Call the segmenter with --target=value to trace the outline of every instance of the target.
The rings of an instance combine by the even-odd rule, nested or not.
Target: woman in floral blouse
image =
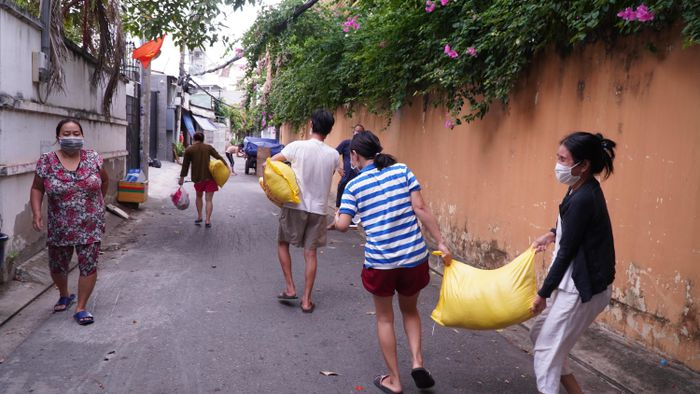
[[[51,276],[60,293],[60,297],[54,308],[55,312],[65,311],[75,300],[75,295],[69,293],[67,279],[69,264],[75,248],[77,254],[80,273],[78,284],[78,298],[74,319],[81,325],[94,323],[94,318],[85,308],[96,282],[97,264],[102,236],[105,229],[104,206],[104,199],[108,186],[108,175],[103,166],[103,160],[94,150],[83,150],[84,135],[80,123],[74,119],[64,119],[56,126],[56,139],[60,146],[60,150],[42,154],[37,163],[35,176],[30,195],[30,200],[33,216],[33,226],[36,231],[42,231],[44,226],[41,211],[43,196],[47,195],[48,208],[47,241]]]

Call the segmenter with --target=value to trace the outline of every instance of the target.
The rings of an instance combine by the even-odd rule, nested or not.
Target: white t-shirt
[[[577,294],[579,293],[575,285],[574,281],[572,277],[573,267],[573,260],[569,265],[558,286],[558,289]],[[557,254],[559,250],[562,233],[562,222],[560,215],[557,222],[555,248],[553,253],[552,264],[556,258]],[[551,264],[549,268],[551,269]]]
[[[327,211],[328,198],[334,173],[338,167],[339,155],[335,149],[315,138],[301,141],[295,141],[284,147],[281,153],[290,163],[296,177],[301,193],[301,204],[285,203],[287,207],[317,214],[325,215]]]

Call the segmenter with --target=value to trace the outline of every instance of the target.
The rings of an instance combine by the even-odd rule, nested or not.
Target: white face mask
[[[574,176],[571,172],[573,168],[577,166],[580,162],[570,167],[560,163],[556,163],[555,168],[555,175],[557,179],[560,183],[565,184],[569,186],[573,185],[580,180],[581,176]]]

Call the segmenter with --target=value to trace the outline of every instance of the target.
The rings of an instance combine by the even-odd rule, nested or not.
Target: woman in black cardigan
[[[555,243],[554,257],[548,273],[532,305],[532,312],[538,315],[530,334],[534,345],[534,367],[539,391],[546,394],[558,393],[561,382],[569,394],[582,392],[568,365],[568,354],[580,336],[610,302],[611,288],[615,272],[615,255],[612,228],[603,192],[595,176],[603,173],[605,179],[612,175],[615,143],[599,134],[576,132],[564,137],[559,146],[555,171],[558,181],[569,186],[566,194],[560,206],[557,226],[533,242],[533,247],[542,252],[550,243]]]

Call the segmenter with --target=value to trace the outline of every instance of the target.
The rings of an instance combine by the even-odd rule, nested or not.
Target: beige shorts
[[[326,215],[322,215],[286,207],[282,207],[279,221],[278,238],[278,242],[285,242],[297,247],[302,247],[305,249],[315,249],[326,245],[326,236],[327,230]]]

